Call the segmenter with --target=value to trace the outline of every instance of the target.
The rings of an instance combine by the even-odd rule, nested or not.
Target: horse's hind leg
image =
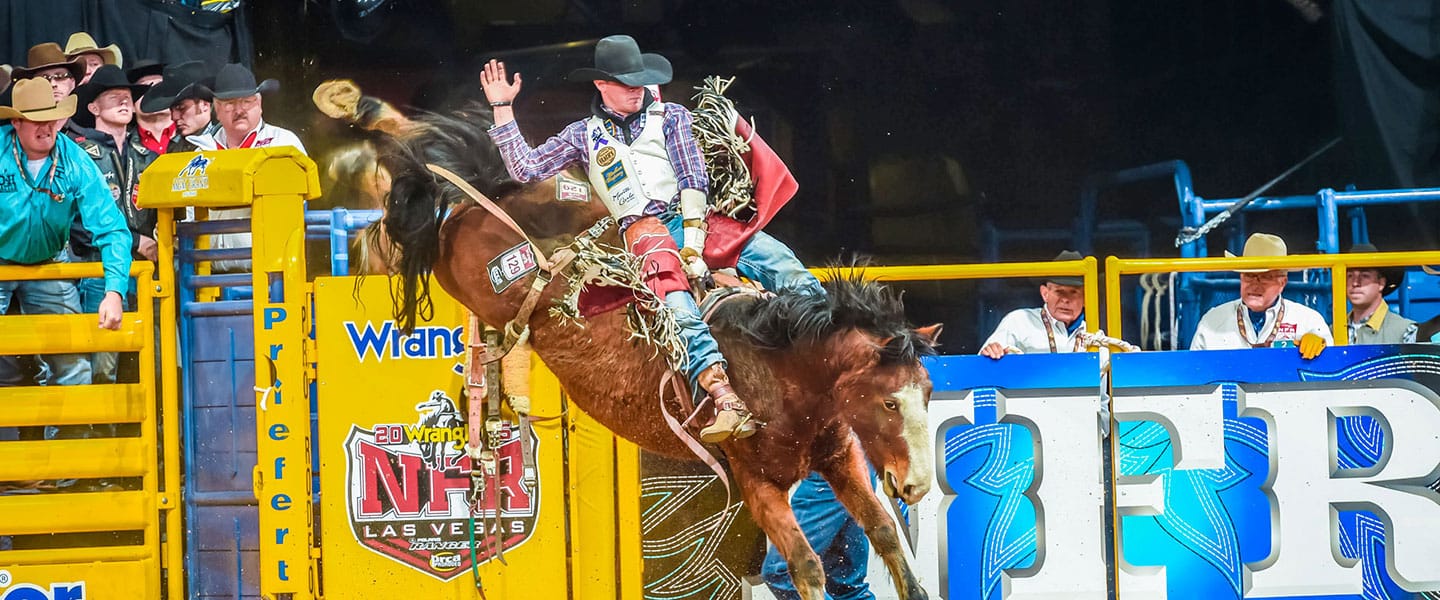
[[[921,586],[905,559],[898,532],[894,523],[885,511],[885,507],[875,495],[870,484],[869,471],[857,440],[851,438],[847,447],[834,461],[822,467],[820,471],[834,489],[837,498],[862,526],[876,552],[883,560],[893,580],[902,600],[928,600],[929,596]]]
[[[805,538],[789,504],[787,490],[767,482],[747,478],[737,469],[737,477],[740,481],[743,496],[753,518],[786,561],[793,585],[803,600],[824,600],[824,574],[819,557]]]

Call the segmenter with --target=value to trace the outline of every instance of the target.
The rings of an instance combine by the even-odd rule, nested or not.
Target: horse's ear
[[[926,340],[933,346],[937,344],[938,338],[943,328],[943,324],[936,323],[925,327],[918,328],[914,331],[920,336]]]

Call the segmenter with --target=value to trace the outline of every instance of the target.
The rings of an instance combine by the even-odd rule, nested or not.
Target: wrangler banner
[[[996,361],[980,357],[940,357],[931,363],[936,392],[929,410],[939,450],[936,491],[910,513],[925,533],[916,548],[920,570],[950,598],[1104,598],[1114,590],[1120,598],[1422,598],[1440,592],[1440,394],[1440,354],[1433,346],[1355,346],[1329,348],[1313,361],[1302,360],[1293,349],[1120,354],[1111,363],[1114,426],[1105,437],[1097,355],[1012,356]]]

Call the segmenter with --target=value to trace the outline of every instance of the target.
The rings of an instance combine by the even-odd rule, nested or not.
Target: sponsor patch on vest
[[[119,185],[112,182],[109,186],[112,195],[112,199],[117,202],[120,200],[121,193],[121,189]]]
[[[596,154],[596,160],[598,165],[602,167],[610,166],[614,161],[616,157],[616,150],[612,147],[606,146],[608,147],[601,148]]]
[[[501,293],[516,281],[539,268],[532,247],[528,242],[521,242],[490,261],[487,268],[492,286],[497,294]]]
[[[556,185],[556,198],[559,201],[578,202],[587,202],[589,199],[589,184],[583,181],[570,178],[562,174],[557,176]]]
[[[607,189],[613,189],[627,178],[627,174],[622,163],[618,163],[602,171],[603,178],[606,185]]]
[[[17,174],[0,174],[0,193],[13,193],[18,190],[18,186],[16,182]]]

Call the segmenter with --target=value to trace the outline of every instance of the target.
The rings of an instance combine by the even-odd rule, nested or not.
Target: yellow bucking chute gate
[[[497,471],[477,493],[466,448],[465,310],[435,287],[435,315],[405,337],[389,317],[391,303],[387,278],[306,277],[304,202],[320,194],[316,165],[295,149],[286,147],[163,155],[141,176],[142,207],[159,209],[160,269],[137,260],[138,304],[117,333],[95,328],[95,315],[0,316],[0,350],[7,354],[123,352],[139,354],[139,383],[0,388],[0,428],[20,431],[26,441],[0,441],[0,481],[41,481],[33,490],[0,496],[0,598],[219,598],[196,573],[220,563],[186,558],[205,537],[235,538],[233,553],[223,554],[225,577],[258,581],[258,589],[236,580],[232,596],[298,600],[317,598],[632,598],[641,596],[639,451],[567,405],[556,381],[537,359],[529,381],[533,427],[492,423],[486,441]],[[181,411],[176,314],[176,212],[188,207],[203,219],[209,209],[247,207],[251,210],[254,377],[253,506],[258,509],[258,552],[242,553],[242,542],[255,534],[188,516],[182,476]],[[98,277],[100,264],[0,267],[0,280]],[[32,432],[43,427],[127,424],[135,436],[50,440]],[[104,482],[98,491],[46,490],[46,481]],[[185,439],[198,447],[211,440]]]

